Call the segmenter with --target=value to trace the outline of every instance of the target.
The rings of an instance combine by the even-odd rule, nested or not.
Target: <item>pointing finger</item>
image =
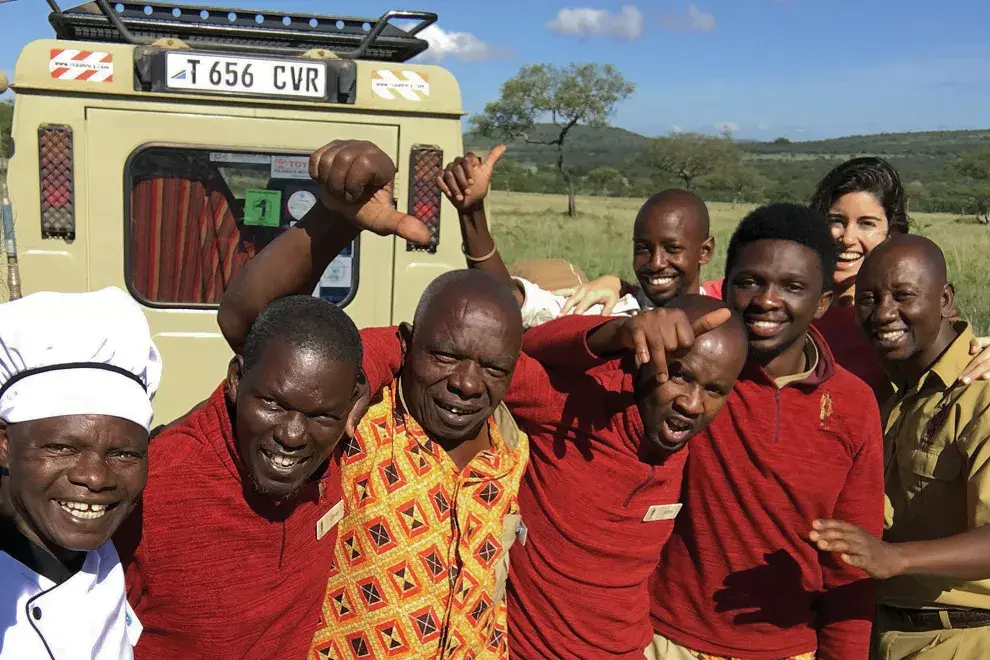
[[[696,336],[710,331],[726,323],[731,317],[731,311],[726,308],[721,308],[705,315],[695,321],[691,326],[693,331]]]

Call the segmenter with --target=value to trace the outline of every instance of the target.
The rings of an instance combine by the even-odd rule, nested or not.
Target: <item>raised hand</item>
[[[697,336],[713,330],[731,319],[731,312],[725,308],[718,309],[702,316],[692,323],[682,310],[658,308],[643,312],[625,321],[620,331],[620,340],[625,347],[634,351],[638,367],[648,363],[653,364],[658,382],[663,383],[668,379],[667,360],[668,356],[684,352],[692,347]]]
[[[465,212],[475,210],[480,206],[488,192],[494,167],[506,150],[505,145],[498,145],[492,149],[484,161],[473,153],[454,159],[437,178],[437,184],[458,211]]]
[[[320,185],[320,199],[327,210],[339,214],[361,229],[371,231],[379,235],[395,235],[416,243],[425,244],[430,240],[429,230],[421,221],[394,208],[389,187],[394,179],[396,168],[391,158],[372,142],[356,140],[336,140],[319,149],[310,156],[310,177]]]

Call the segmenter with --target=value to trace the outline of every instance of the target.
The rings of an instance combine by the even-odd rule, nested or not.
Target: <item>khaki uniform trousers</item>
[[[686,648],[660,635],[654,634],[653,640],[650,646],[645,649],[645,660],[738,660],[738,659],[708,654]],[[815,652],[810,652],[782,660],[815,660]],[[986,659],[990,660],[990,656]]]
[[[878,615],[874,629],[873,660],[990,660],[990,626],[971,628],[910,632],[896,629],[898,625],[881,606],[878,610]]]

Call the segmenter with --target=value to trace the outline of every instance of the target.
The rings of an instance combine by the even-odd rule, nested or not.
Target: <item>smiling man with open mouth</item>
[[[161,378],[162,362],[140,307],[122,290],[112,288],[85,294],[38,293],[0,306],[0,601],[6,614],[0,632],[0,657],[4,660],[82,657],[104,660],[129,660],[143,628],[125,600],[124,573],[110,537],[132,510],[146,484],[148,469],[147,448],[152,412],[151,402]]]
[[[234,657],[242,660],[303,657],[310,629],[318,618],[328,570],[335,547],[337,524],[343,515],[339,443],[359,392],[358,381],[362,351],[358,330],[344,312],[332,304],[310,296],[292,296],[275,301],[257,318],[229,366],[227,377],[203,405],[157,435],[151,445],[151,470],[142,502],[114,537],[127,573],[128,598],[146,627],[135,657],[139,660]]]

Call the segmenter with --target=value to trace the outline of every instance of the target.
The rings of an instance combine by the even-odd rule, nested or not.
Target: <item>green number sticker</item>
[[[247,189],[245,195],[244,215],[243,224],[252,226],[278,227],[281,213],[281,192],[277,190],[257,189]]]

